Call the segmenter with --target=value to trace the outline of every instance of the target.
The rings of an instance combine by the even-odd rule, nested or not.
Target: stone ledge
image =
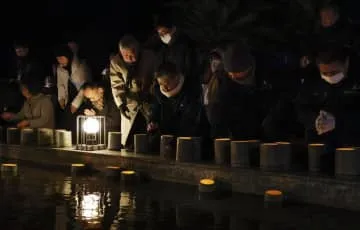
[[[353,210],[360,210],[360,181],[350,180],[341,180],[329,177],[289,174],[264,172],[257,170],[232,169],[215,165],[204,164],[178,163],[161,159],[157,156],[153,156],[104,150],[100,151],[88,152],[74,150],[70,148],[66,149],[47,148],[37,147],[28,147],[16,145],[8,145],[2,144],[0,147],[0,156],[4,158],[27,161],[43,165],[66,166],[72,163],[85,163],[90,164],[95,168],[102,171],[106,166],[113,165],[120,166],[121,168],[132,169],[145,173],[156,180],[196,185],[200,178],[209,177],[215,178],[225,187],[231,188],[234,191],[249,194],[263,195],[264,191],[271,188],[276,188],[284,191],[290,200],[339,208],[343,208]]]

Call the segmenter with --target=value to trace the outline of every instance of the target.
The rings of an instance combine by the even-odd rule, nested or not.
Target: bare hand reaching
[[[96,112],[92,109],[85,109],[84,112],[85,115],[88,116],[95,116],[96,114]]]

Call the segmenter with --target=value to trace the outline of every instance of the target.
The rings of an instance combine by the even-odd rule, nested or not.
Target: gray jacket
[[[30,100],[26,100],[20,112],[16,114],[14,120],[28,120],[30,124],[30,128],[47,128],[54,129],[55,125],[54,108],[50,96],[45,95],[41,94],[37,94],[39,95],[33,96]]]

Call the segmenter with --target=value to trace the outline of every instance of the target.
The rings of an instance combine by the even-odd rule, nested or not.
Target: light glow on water
[[[101,194],[97,192],[93,193],[85,194],[81,197],[77,197],[76,200],[78,205],[77,208],[78,217],[82,220],[84,220],[90,223],[94,223],[99,222],[100,219],[103,218],[104,213],[103,208],[101,202]]]

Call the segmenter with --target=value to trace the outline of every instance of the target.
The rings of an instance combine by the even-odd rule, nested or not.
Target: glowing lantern
[[[84,116],[82,115],[77,117],[77,149],[82,150],[100,150],[106,148],[106,133],[105,116]]]

